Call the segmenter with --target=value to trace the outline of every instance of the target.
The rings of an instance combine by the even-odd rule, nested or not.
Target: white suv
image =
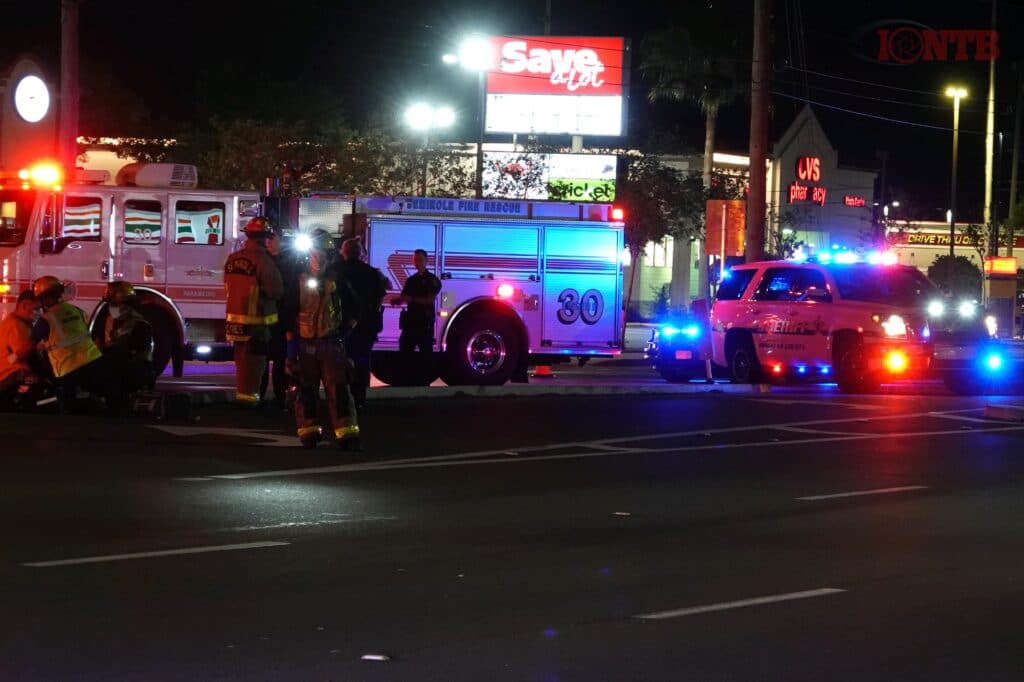
[[[767,378],[836,381],[844,392],[866,392],[876,389],[883,380],[925,376],[933,356],[926,311],[930,302],[942,297],[934,285],[914,267],[869,262],[821,262],[769,261],[735,266],[721,285],[710,313],[714,362],[727,367],[736,382],[756,382]]]

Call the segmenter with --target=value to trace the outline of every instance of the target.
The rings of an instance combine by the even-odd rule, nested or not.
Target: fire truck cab
[[[4,314],[12,308],[17,295],[41,275],[54,275],[66,283],[66,299],[85,310],[92,326],[102,322],[106,313],[101,300],[107,282],[120,279],[132,282],[139,293],[141,311],[152,324],[155,338],[154,361],[159,372],[173,361],[176,375],[181,373],[183,360],[230,358],[223,331],[224,306],[223,265],[246,221],[260,212],[260,199],[256,193],[197,190],[195,167],[177,164],[131,164],[118,174],[118,185],[97,184],[109,178],[86,172],[72,183],[62,184],[60,172],[54,165],[41,165],[0,180],[0,308]]]

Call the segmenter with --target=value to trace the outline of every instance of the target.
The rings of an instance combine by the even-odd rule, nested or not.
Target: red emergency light
[[[615,221],[623,221],[625,216],[624,209],[618,207],[612,208],[612,219]]]

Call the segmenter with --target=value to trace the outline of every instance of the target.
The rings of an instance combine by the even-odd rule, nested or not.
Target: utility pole
[[[769,18],[770,0],[754,0],[754,29],[751,84],[751,117],[749,150],[750,166],[750,176],[745,229],[745,258],[747,262],[762,260],[764,256],[765,226],[767,210],[766,195],[767,186],[766,167],[768,139],[769,69],[770,48],[769,37]]]
[[[998,251],[998,232],[993,220],[992,210],[993,184],[993,172],[995,121],[995,57],[989,59],[989,82],[987,104],[984,175],[985,179],[985,188],[984,195],[985,199],[983,220],[989,232],[989,255],[995,255]],[[997,0],[992,0],[992,9],[991,26],[992,30],[996,31]]]
[[[58,144],[58,152],[59,160],[64,168],[67,180],[73,180],[77,161],[77,144],[79,116],[79,73],[78,44],[79,0],[60,0],[61,44],[61,93]]]
[[[552,4],[552,0],[546,0],[545,8],[544,25],[544,35],[551,35]]]
[[[887,171],[888,151],[883,150],[876,152],[876,156],[881,160],[882,164],[880,182],[880,195],[879,202],[882,207],[882,212],[886,213],[888,207],[887,192]],[[881,223],[881,234],[876,234],[876,246],[880,245],[885,239],[887,227],[887,220]]]
[[[1018,87],[1014,114],[1015,120],[1014,125],[1009,204],[1009,215],[1013,215],[1017,200],[1018,167],[1019,165],[1022,112],[1024,108],[1024,62],[1018,60],[1017,64],[1018,78]],[[1008,233],[1008,244],[1007,255],[1012,257],[1015,240],[1015,226],[1010,222]]]

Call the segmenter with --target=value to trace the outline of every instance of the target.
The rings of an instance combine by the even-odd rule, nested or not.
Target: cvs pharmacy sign
[[[524,37],[520,36],[499,36],[491,39],[498,63],[487,74],[487,93],[516,94],[589,95],[620,96],[623,92],[623,73],[625,42],[623,38],[566,37],[552,36]]]

